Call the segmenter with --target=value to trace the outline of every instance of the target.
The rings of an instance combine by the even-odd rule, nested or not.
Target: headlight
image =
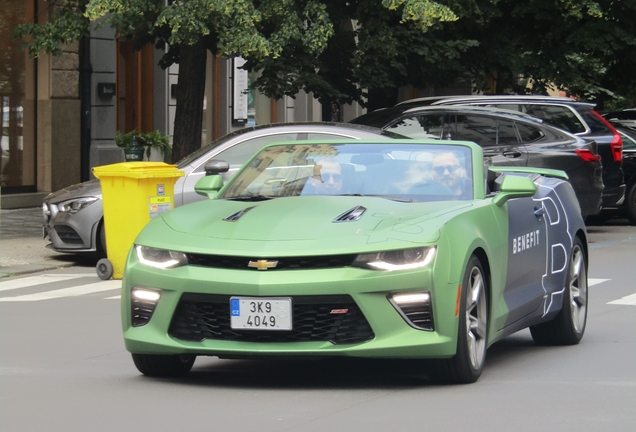
[[[100,198],[94,197],[83,197],[70,200],[57,204],[59,211],[62,212],[76,213],[83,209],[87,207],[98,200]]]
[[[358,267],[368,268],[368,269],[389,271],[414,269],[426,266],[433,261],[436,251],[436,247],[421,247],[401,250],[362,254],[358,255],[352,265]]]
[[[45,223],[47,223],[48,222],[51,215],[51,213],[46,203],[43,203],[42,206],[43,218]]]
[[[184,253],[165,250],[138,245],[136,245],[135,248],[138,260],[143,264],[157,268],[163,269],[172,268],[189,264],[188,263],[187,258]]]

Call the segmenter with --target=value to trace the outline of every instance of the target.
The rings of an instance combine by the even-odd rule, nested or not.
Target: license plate
[[[236,297],[230,297],[231,329],[258,330],[292,330],[292,303],[291,298]]]

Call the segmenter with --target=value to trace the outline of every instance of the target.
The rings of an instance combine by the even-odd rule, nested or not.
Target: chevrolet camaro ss
[[[205,176],[196,185],[197,192],[211,199],[182,206],[152,219],[140,233],[129,253],[123,279],[121,308],[125,345],[139,371],[148,376],[176,376],[190,371],[197,356],[243,358],[273,356],[343,356],[428,360],[431,378],[442,382],[467,383],[476,381],[483,371],[488,346],[508,335],[528,327],[535,341],[542,345],[577,344],[583,336],[587,313],[587,235],[576,196],[564,172],[546,169],[486,167],[481,147],[471,142],[399,140],[345,140],[270,144],[253,156],[225,186],[220,175],[229,165],[219,160],[207,163]]]

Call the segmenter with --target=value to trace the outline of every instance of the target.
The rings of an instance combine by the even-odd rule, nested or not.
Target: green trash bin
[[[93,168],[93,173],[100,181],[102,192],[106,241],[107,259],[100,260],[97,264],[97,274],[102,279],[121,279],[128,253],[141,229],[154,217],[174,208],[174,182],[185,174],[173,165],[160,162],[125,162]]]

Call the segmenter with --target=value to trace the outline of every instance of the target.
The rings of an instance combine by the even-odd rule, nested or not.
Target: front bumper
[[[48,210],[48,214],[44,214],[45,220],[43,226],[43,236],[51,241],[51,246],[55,251],[75,253],[86,252],[88,253],[97,251],[97,241],[99,224],[103,215],[102,201],[99,200],[76,213],[62,212],[58,210],[57,204],[49,203],[44,203]]]
[[[131,253],[123,280],[121,308],[125,346],[131,353],[148,354],[189,354],[228,357],[285,356],[340,356],[394,358],[447,358],[455,355],[458,318],[454,316],[457,285],[443,284],[433,287],[433,269],[399,272],[382,272],[348,267],[316,270],[286,270],[272,271],[238,270],[186,266],[168,270],[156,270],[140,264]],[[313,341],[289,341],[282,337],[263,342],[251,337],[246,340],[232,340],[207,337],[203,340],[184,340],[179,333],[174,331],[175,314],[182,299],[209,296],[287,297],[301,299],[331,297],[350,297],[370,327],[370,337],[351,342]],[[414,328],[403,318],[386,296],[396,293],[431,292],[431,302],[435,331],[427,331]],[[132,287],[142,287],[161,291],[161,297],[151,318],[144,326],[132,327],[131,294]],[[248,330],[247,332],[273,333],[261,330]]]
[[[617,188],[609,189],[606,188],[603,192],[602,205],[602,209],[612,208],[616,208],[620,207],[623,203],[625,198],[626,185],[624,184]]]

